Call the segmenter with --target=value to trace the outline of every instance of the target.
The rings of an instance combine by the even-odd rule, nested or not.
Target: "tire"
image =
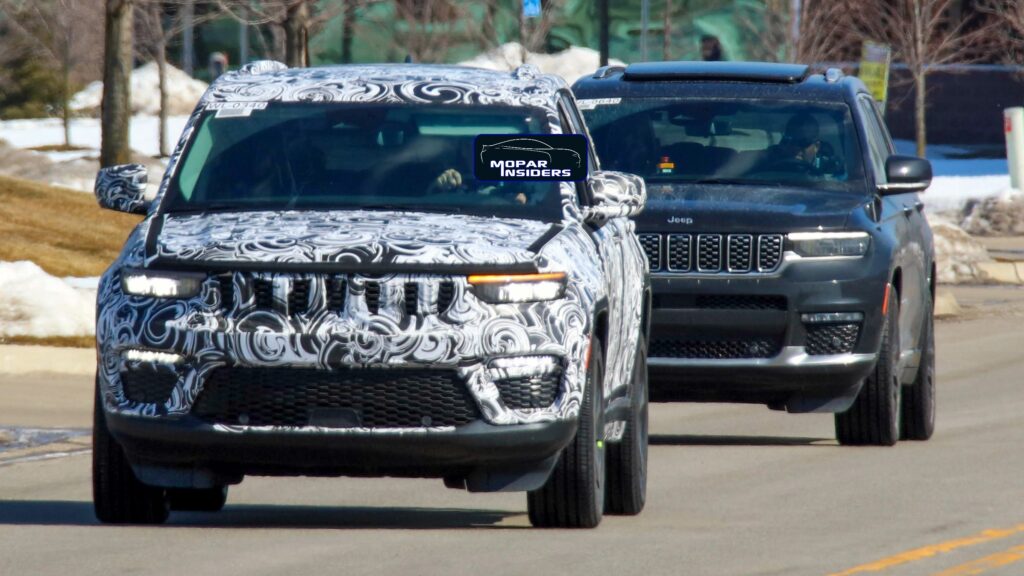
[[[929,292],[927,298],[926,317],[921,335],[922,341],[922,356],[913,386],[906,387],[901,408],[901,439],[923,441],[929,440],[934,433],[936,409],[934,325],[932,299]]]
[[[180,488],[167,490],[167,495],[171,511],[182,511],[215,512],[222,510],[226,502],[228,491],[228,486],[218,486],[213,488],[203,489],[186,489]]]
[[[860,392],[853,405],[845,412],[835,415],[835,429],[839,443],[845,445],[866,445],[893,446],[900,437],[900,406],[902,390],[897,369],[899,357],[899,332],[898,328],[899,308],[898,297],[893,287],[889,285],[888,312],[883,323],[883,336],[878,358],[873,371],[866,379]]]
[[[642,336],[637,349],[631,385],[631,406],[629,418],[621,441],[607,446],[607,482],[605,506],[605,513],[619,515],[637,515],[643,510],[646,498],[648,451],[648,395],[647,350],[646,343]]]
[[[604,425],[603,394],[603,352],[600,342],[594,339],[583,400],[579,414],[579,422],[575,438],[562,452],[555,467],[546,483],[539,489],[529,492],[527,497],[529,517],[534,527],[595,528],[602,520],[605,498],[605,452],[603,440]]]
[[[167,519],[169,511],[167,499],[163,489],[145,485],[136,478],[121,447],[111,435],[107,427],[97,381],[94,409],[92,468],[93,495],[95,515],[100,522],[115,524],[161,524]]]

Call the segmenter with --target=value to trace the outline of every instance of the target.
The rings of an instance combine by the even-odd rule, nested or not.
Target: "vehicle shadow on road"
[[[229,500],[228,505],[218,513],[172,512],[167,527],[248,528],[374,529],[459,529],[492,528],[507,529],[524,528],[528,525],[500,525],[503,520],[525,515],[521,512],[489,510],[445,508],[313,506],[295,505],[232,505]],[[54,525],[77,526],[98,525],[91,501],[29,500],[2,500],[0,504],[0,525]]]
[[[791,437],[763,436],[711,435],[650,435],[649,440],[649,445],[682,446],[835,446],[837,441],[833,438]]]

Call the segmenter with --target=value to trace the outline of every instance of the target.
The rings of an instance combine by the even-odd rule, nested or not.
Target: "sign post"
[[[1006,141],[1008,163],[1011,180],[1011,187],[1017,190],[1024,190],[1024,108],[1020,107],[1004,109],[1004,129]]]
[[[874,98],[885,111],[887,98],[891,60],[891,49],[888,45],[867,41],[863,45],[861,62],[858,76],[864,83]]]

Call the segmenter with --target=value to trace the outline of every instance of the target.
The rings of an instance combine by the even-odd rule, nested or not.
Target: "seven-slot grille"
[[[759,272],[765,273],[775,271],[782,261],[783,249],[783,234],[669,234],[645,233],[638,236],[647,257],[651,271],[742,274]]]
[[[275,310],[292,315],[310,313],[325,303],[327,310],[337,313],[344,312],[353,285],[343,276],[306,277],[298,276],[288,278],[288,282],[280,283],[269,277],[252,275],[247,278],[245,273],[223,273],[214,277],[220,296],[220,308],[225,312],[234,310],[240,302],[243,310],[249,306],[259,310]],[[456,297],[455,281],[449,280],[426,279],[421,282],[411,281],[399,286],[403,298],[401,310],[407,317],[428,312],[420,307],[419,301],[427,284],[437,282],[436,301],[436,313],[445,314],[453,304]],[[361,295],[356,294],[364,301],[368,312],[378,314],[383,303],[383,285],[377,281],[364,281]],[[275,303],[275,290],[282,290],[284,300]],[[316,296],[320,289],[314,286],[322,286],[324,297]],[[283,308],[286,301],[287,311]],[[235,284],[240,280],[243,284]]]

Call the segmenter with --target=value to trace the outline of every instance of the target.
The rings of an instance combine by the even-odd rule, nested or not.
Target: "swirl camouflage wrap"
[[[107,412],[146,419],[179,418],[193,414],[215,372],[268,368],[298,368],[328,372],[344,369],[392,371],[432,370],[452,372],[462,382],[484,423],[511,425],[576,418],[583,398],[588,348],[595,334],[605,339],[605,397],[619,396],[629,385],[642,319],[648,267],[627,216],[641,210],[645,193],[631,176],[597,172],[589,184],[594,204],[603,206],[599,225],[588,224],[578,185],[561,182],[561,222],[372,210],[162,213],[160,202],[202,113],[230,104],[241,106],[271,102],[396,103],[528,106],[545,110],[551,132],[562,132],[560,102],[575,106],[563,80],[546,75],[516,75],[468,68],[414,65],[383,65],[290,70],[258,62],[236,73],[227,73],[211,85],[185,129],[148,216],[130,235],[120,256],[101,279],[98,296],[97,331],[100,388]],[[557,298],[497,304],[482,297],[470,281],[470,274],[506,272],[565,273],[564,293]],[[212,423],[218,433],[285,431],[298,434],[424,434],[450,432],[456,425],[341,425],[263,423],[223,418]],[[174,298],[129,291],[129,274],[158,276],[166,269],[195,278],[196,289]],[[557,390],[546,405],[514,404],[501,394],[503,383],[522,378],[539,380],[557,374]],[[126,174],[107,169],[97,178],[107,207],[135,212],[142,208],[130,189],[121,201],[112,191]],[[159,399],[137,392],[145,386],[162,391]],[[605,334],[596,334],[601,316]]]
[[[94,189],[98,202],[102,207],[123,212],[138,214],[146,214],[148,202],[145,197],[148,180],[148,169],[140,163],[103,168],[97,174]]]

